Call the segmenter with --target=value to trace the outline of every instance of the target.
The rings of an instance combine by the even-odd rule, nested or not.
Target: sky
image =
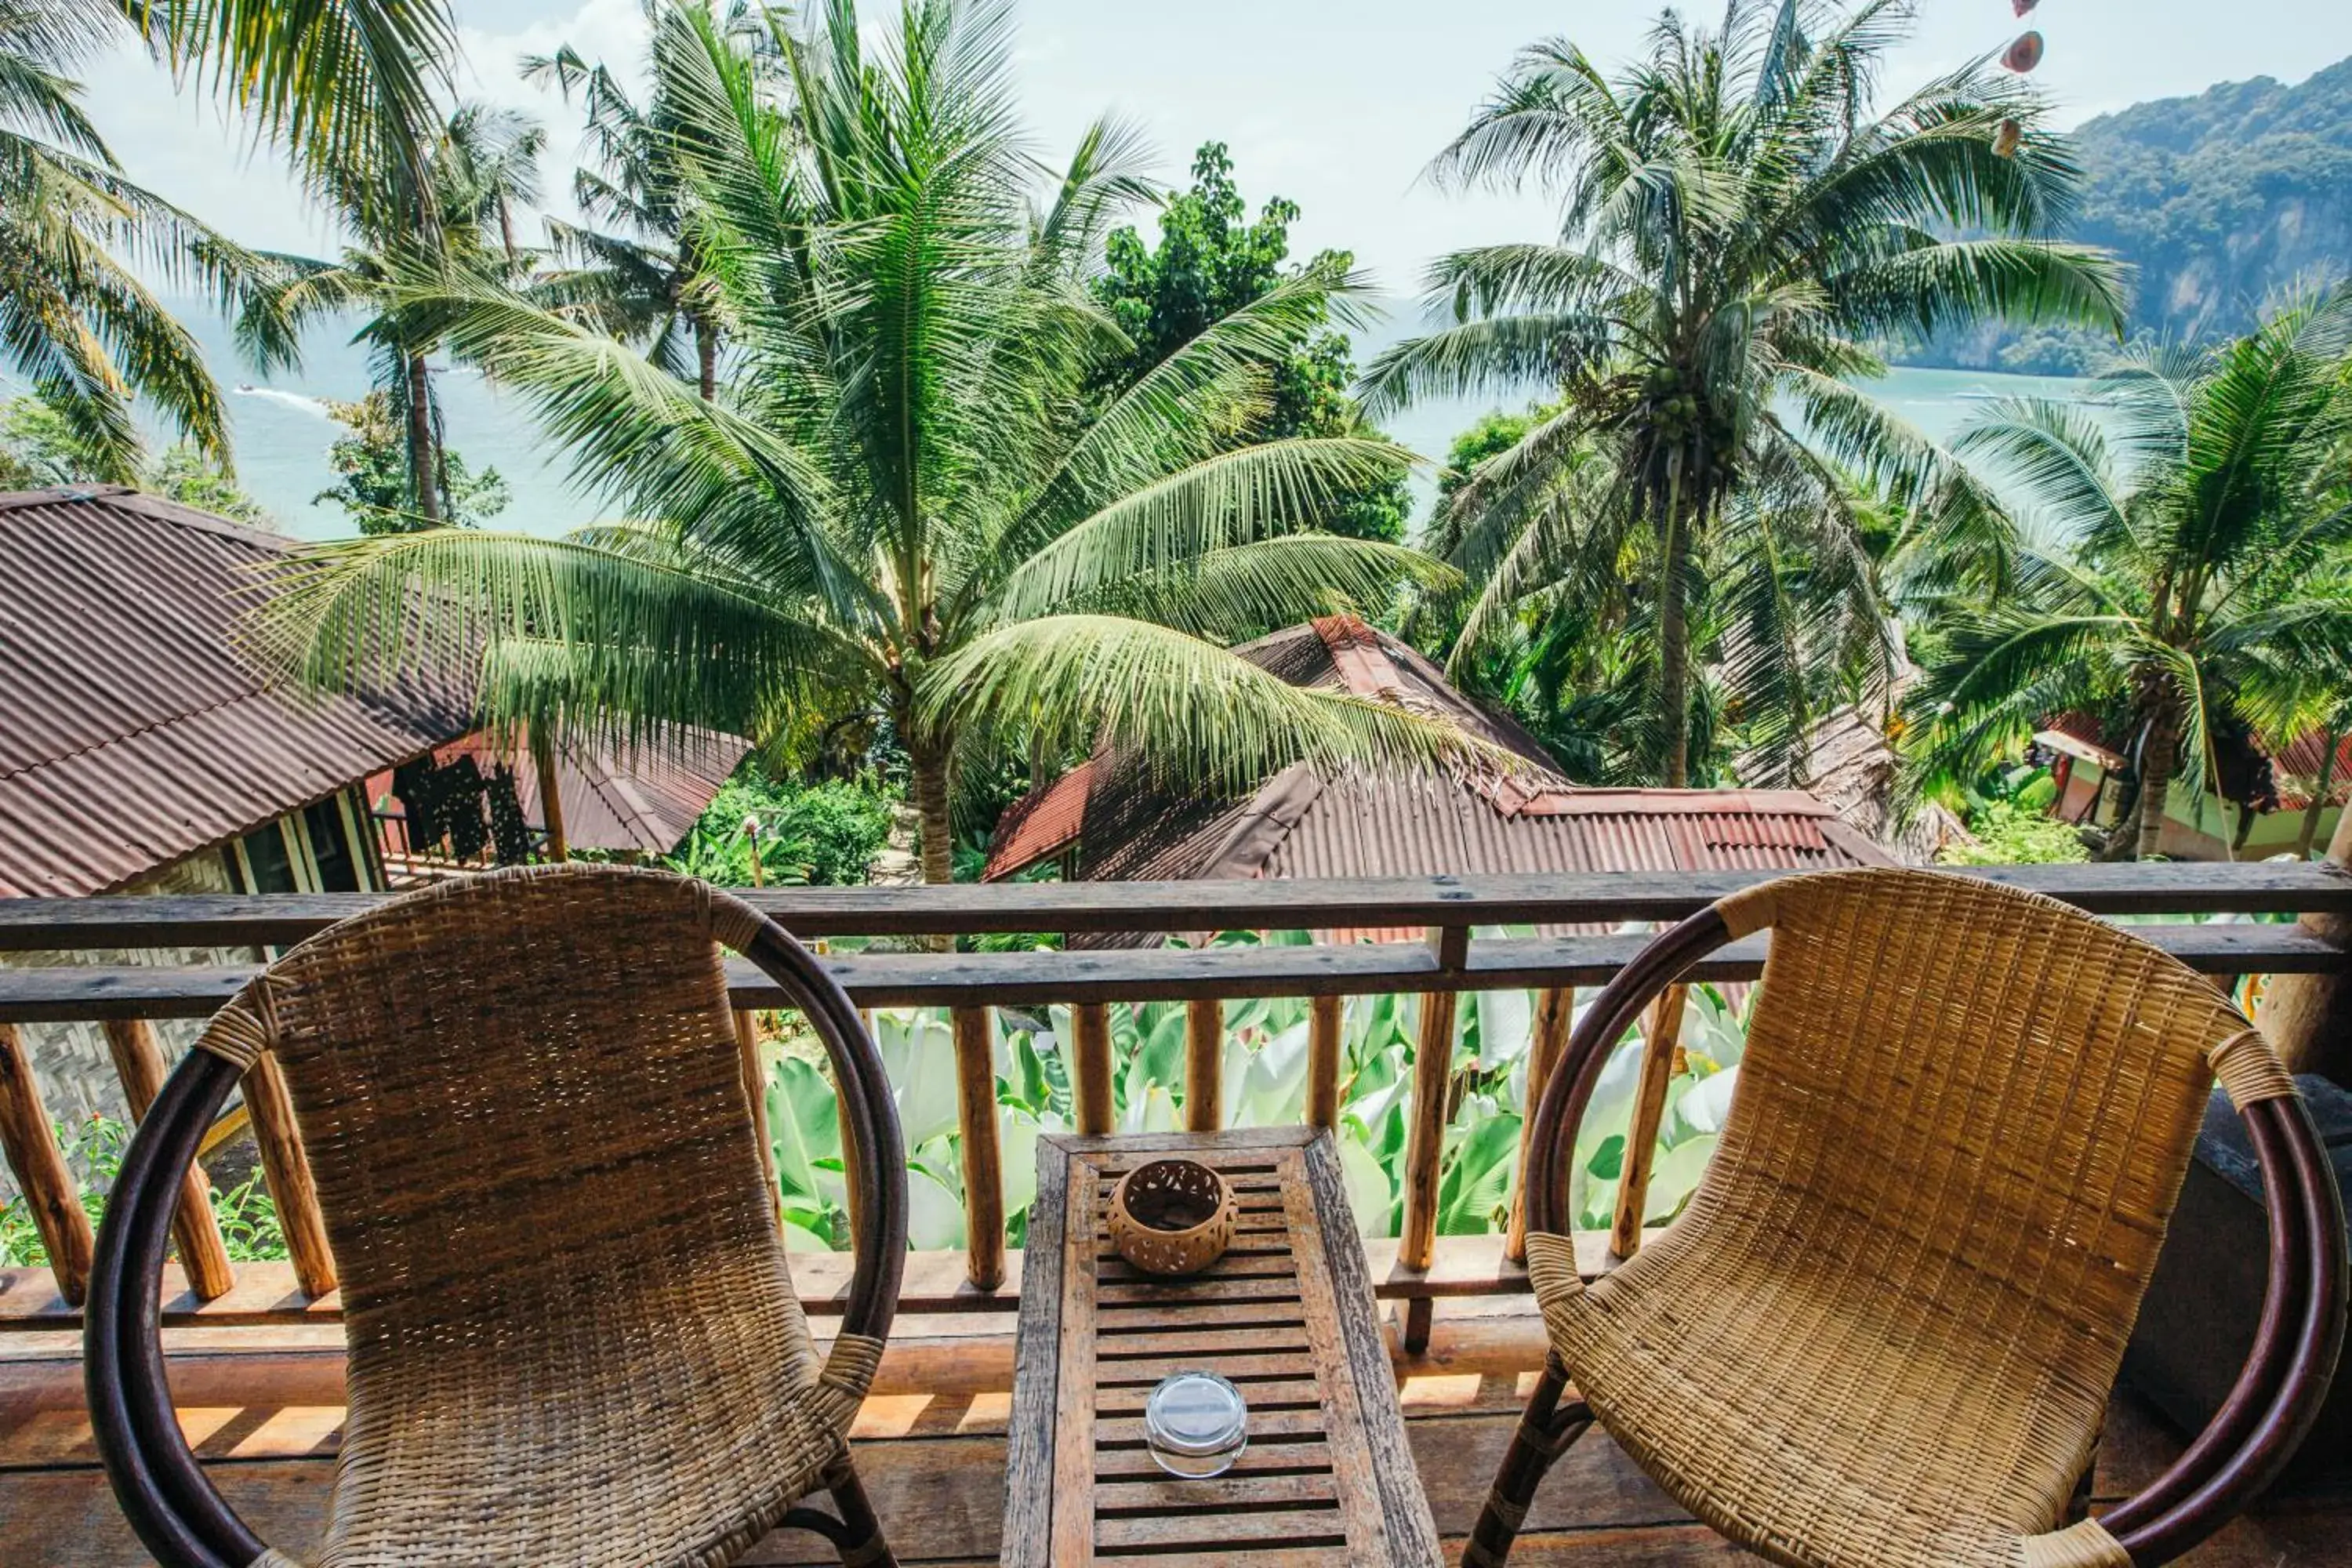
[[[1064,155],[1088,121],[1108,109],[1140,121],[1159,153],[1163,178],[1180,182],[1199,142],[1218,138],[1232,146],[1240,187],[1254,204],[1278,194],[1303,208],[1292,235],[1297,253],[1348,247],[1386,294],[1410,295],[1429,258],[1460,246],[1541,234],[1547,208],[1536,196],[1448,195],[1420,179],[1428,160],[1465,122],[1522,44],[1564,35],[1606,63],[1631,57],[1656,7],[1646,0],[1349,0],[1344,7],[1325,0],[1026,0],[1021,8],[1020,65],[1040,149]],[[2292,82],[2352,53],[2352,6],[2342,0],[2043,0],[2031,20],[2047,37],[2048,57],[2037,78],[2068,123],[2147,99],[2197,92],[2215,82],[2267,74]],[[248,245],[323,253],[334,237],[274,163],[207,100],[175,93],[161,68],[131,52],[88,76],[89,109],[132,175]],[[464,95],[535,111],[550,128],[549,204],[561,213],[580,121],[557,98],[518,80],[517,58],[570,42],[584,55],[634,68],[645,31],[639,0],[455,0],[467,58],[458,86]],[[2020,29],[2007,0],[1922,0],[1917,36],[1889,72],[1895,83],[1915,81],[2002,45]]]

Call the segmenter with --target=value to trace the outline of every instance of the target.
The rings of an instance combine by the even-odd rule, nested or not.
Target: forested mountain
[[[2300,279],[2352,273],[2352,61],[2347,59],[2291,88],[2268,78],[2218,85],[2200,96],[2147,102],[2089,121],[2074,133],[2088,181],[2085,203],[2069,237],[2115,249],[2137,268],[2134,331],[2175,338],[2234,334],[2248,330],[2263,300]],[[2087,368],[2102,347],[2074,334],[2040,333],[2020,338],[1987,333],[1971,342],[1941,344],[1935,360],[2009,369],[2063,372]]]

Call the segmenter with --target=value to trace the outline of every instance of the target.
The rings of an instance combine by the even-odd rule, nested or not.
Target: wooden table
[[[1010,1441],[1003,1562],[1042,1568],[1145,1558],[1243,1568],[1264,1564],[1438,1564],[1440,1544],[1407,1439],[1366,1268],[1329,1133],[1297,1128],[1112,1137],[1047,1136],[1038,1141],[1039,1180],[1027,1235]],[[1109,1247],[1103,1217],[1115,1181],[1135,1164],[1174,1152],[1217,1168],[1240,1192],[1240,1220],[1232,1249],[1206,1272],[1167,1281],[1136,1272]],[[1143,1444],[1141,1414],[1150,1388],[1170,1372],[1213,1370],[1237,1384],[1249,1406],[1247,1450],[1223,1477],[1182,1481],[1161,1471]]]

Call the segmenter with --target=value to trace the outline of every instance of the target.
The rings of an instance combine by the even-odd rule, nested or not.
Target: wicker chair
[[[174,1194],[202,1133],[243,1071],[269,1050],[290,1089],[341,1279],[347,1338],[347,1418],[324,1541],[309,1561],[327,1568],[422,1564],[702,1568],[732,1561],[780,1524],[818,1530],[854,1564],[892,1561],[851,1464],[845,1434],[875,1371],[897,1295],[905,1243],[903,1151],[880,1058],[839,986],[782,930],[740,901],[692,880],[645,870],[557,866],[492,874],[395,900],[293,948],[219,1012],[164,1089],[128,1151],[98,1249],[86,1325],[87,1387],[95,1429],[121,1507],[166,1568],[290,1568],[231,1511],[194,1461],[173,1413],[158,1335],[160,1278]],[[861,1226],[841,1333],[820,1359],[787,1273],[721,963],[721,943],[751,960],[819,1033],[842,1089]],[[795,1505],[819,1489],[831,1490],[840,1517]]]
[[[2343,1215],[2308,1117],[2272,1049],[2215,987],[2151,945],[2049,900],[1969,878],[1870,869],[1783,879],[1727,898],[1664,934],[1600,994],[1545,1093],[1530,1139],[1528,1262],[1552,1350],[1464,1559],[1468,1565],[1501,1563],[1545,1469],[1596,1420],[1679,1502],[1737,1544],[1795,1568],[2125,1568],[2169,1562],[2220,1527],[2273,1476],[2318,1410],[2342,1340],[2346,1286]],[[2266,1320],[2232,1399],[2169,1472],[2099,1521],[2082,1518],[2105,1407],[2216,1075],[2247,1120],[2267,1171],[2273,1252]],[[1565,1153],[1610,1049],[1644,1005],[1717,947],[1768,927],[1774,932],[1738,1087],[1711,1165],[1685,1214],[1618,1268],[1581,1284],[1564,1218]]]

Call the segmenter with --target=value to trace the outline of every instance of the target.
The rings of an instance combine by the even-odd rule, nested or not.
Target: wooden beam
[[[79,1186],[58,1143],[54,1128],[17,1029],[13,1025],[0,1024],[0,1145],[39,1234],[58,1290],[68,1302],[79,1306],[85,1298],[94,1254],[94,1233],[79,1198]]]
[[[1186,1030],[1185,1108],[1188,1131],[1215,1131],[1222,1124],[1222,1069],[1224,1049],[1222,1001],[1216,998],[1196,998],[1187,1003]]]
[[[1446,971],[1418,943],[947,954],[866,952],[828,957],[825,966],[861,1006],[1033,1005],[1047,999],[1087,1002],[1402,994],[1601,985],[1637,954],[1651,939],[1639,934],[1480,941],[1458,970]],[[257,964],[224,963],[192,967],[57,965],[0,968],[0,1022],[79,1021],[126,1016],[209,1016],[257,973]],[[2345,973],[2347,952],[2312,931],[2290,923],[2143,924],[2132,931],[2201,973],[2222,975]],[[1752,981],[1761,973],[1768,939],[1759,936],[1727,945],[1694,966],[1693,982]],[[734,1006],[777,1009],[793,1003],[759,972],[739,962],[729,968]]]
[[[780,1178],[775,1160],[766,1100],[766,1073],[760,1051],[756,1014],[749,1009],[737,1009],[732,1016],[738,1047],[740,1080],[749,1104],[758,1154],[772,1212],[781,1236],[783,1220]],[[847,1124],[845,1117],[841,1121],[845,1132]]]
[[[1338,1122],[1343,1038],[1344,998],[1338,995],[1318,995],[1309,999],[1310,1011],[1306,1119],[1309,1125],[1332,1128]]]
[[[1641,1070],[1624,1146],[1611,1246],[1615,1258],[1631,1258],[1640,1247],[1650,1178],[1654,1165],[1668,1088],[1676,1065],[1687,997],[1687,986],[1668,985],[1644,1021]]]
[[[1116,1121],[1108,1007],[1100,1002],[1081,1002],[1071,1006],[1073,1037],[1069,1059],[1076,1131],[1087,1136],[1110,1133]]]
[[[984,1007],[960,1007],[950,1012],[957,1068],[959,1112],[966,1225],[965,1277],[971,1287],[983,1292],[996,1289],[1005,1279],[1005,1224],[1003,1173],[990,1015]]]
[[[1403,1177],[1404,1199],[1399,1258],[1407,1268],[1426,1268],[1433,1254],[1437,1222],[1437,1204],[1450,1085],[1456,999],[1453,992],[1425,993],[1419,999],[1412,1110]]]
[[[1498,877],[1111,882],[770,889],[748,900],[799,936],[952,934],[1045,930],[1089,932],[1176,930],[1317,930],[1366,925],[1608,924],[1673,920],[1782,872],[1641,872]],[[0,900],[0,951],[285,945],[380,903],[388,894],[358,893]],[[2030,889],[2101,914],[2223,912],[2352,913],[2352,872],[2326,864],[2148,863],[1949,868],[1944,872]]]
[[[243,1093],[249,1110],[266,1178],[300,1288],[310,1296],[321,1296],[336,1289],[337,1276],[316,1188],[282,1069],[271,1053],[264,1050],[243,1078]]]
[[[2336,973],[2276,976],[2265,988],[2261,1005],[2261,1023],[2291,1072],[2324,1074],[2340,1086],[2352,1087],[2352,971],[2338,969]],[[2316,940],[2352,954],[2352,913],[2314,912],[2303,915],[2298,929]],[[2352,863],[2352,806],[2342,811],[2326,852],[2326,864],[2341,868]]]
[[[546,856],[549,860],[559,862],[569,860],[568,838],[565,827],[557,749],[552,739],[539,725],[533,725],[530,733],[530,747],[536,771],[543,820],[547,834]]]
[[[1513,1263],[1524,1263],[1526,1255],[1526,1193],[1524,1181],[1536,1110],[1565,1050],[1573,1017],[1575,993],[1573,987],[1553,987],[1540,993],[1533,1027],[1512,1202],[1504,1254]]]
[[[184,1175],[173,1220],[173,1237],[192,1288],[201,1299],[211,1300],[226,1293],[234,1285],[236,1276],[211,1204],[211,1184],[199,1163],[192,1163]],[[165,1061],[151,1025],[142,1019],[106,1020],[103,1027],[133,1125],[142,1121],[165,1081]]]

